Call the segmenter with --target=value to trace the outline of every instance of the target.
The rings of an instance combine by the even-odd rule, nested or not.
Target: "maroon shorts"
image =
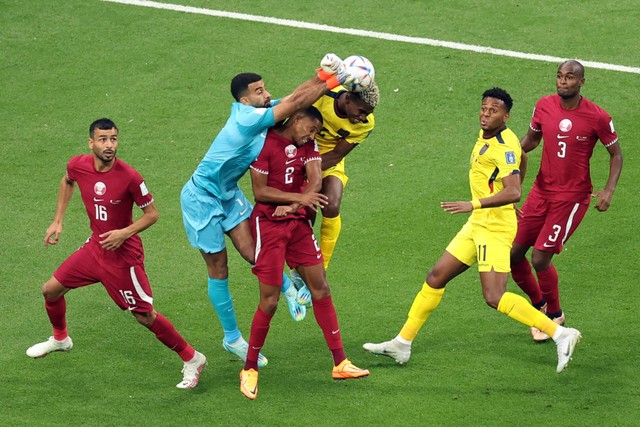
[[[536,192],[530,192],[522,208],[522,215],[518,219],[518,228],[514,243],[548,252],[560,253],[565,243],[577,228],[588,210],[589,204],[576,202],[553,201],[541,197]]]
[[[320,249],[309,220],[301,218],[276,221],[271,221],[259,216],[252,216],[252,232],[256,245],[255,265],[252,269],[253,273],[257,276],[260,283],[277,286],[282,285],[284,263],[286,262],[291,269],[299,266],[311,266],[324,262]]]
[[[53,275],[63,286],[74,289],[100,282],[102,283],[112,299],[121,309],[144,313],[153,311],[153,299],[150,285],[143,264],[123,268],[105,265],[103,261],[97,257],[88,244],[85,244],[62,263]]]

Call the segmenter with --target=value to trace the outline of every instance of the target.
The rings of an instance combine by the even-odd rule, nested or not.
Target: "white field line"
[[[101,0],[108,2],[116,3],[197,14],[233,19],[258,22],[290,27],[306,29],[373,38],[392,41],[425,45],[467,51],[546,62],[550,62],[558,64],[568,59],[578,59],[585,67],[630,73],[640,74],[640,67],[633,67],[585,60],[574,58],[565,58],[546,55],[527,53],[482,46],[437,40],[433,39],[407,36],[349,28],[345,28],[299,21],[209,9],[143,0]]]

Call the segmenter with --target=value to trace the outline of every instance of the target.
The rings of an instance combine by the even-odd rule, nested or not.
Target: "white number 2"
[[[293,168],[295,167],[287,167],[285,171],[285,184],[290,184],[293,182],[293,178],[292,175],[295,169]]]
[[[107,212],[106,207],[101,205],[95,204],[95,215],[96,219],[103,221],[107,221]]]
[[[557,152],[558,157],[563,158],[565,158],[566,154],[566,143],[562,141],[558,141],[559,149],[558,154]]]
[[[316,238],[314,234],[311,235],[313,236],[311,236],[313,240],[314,246],[317,252],[321,250]]]

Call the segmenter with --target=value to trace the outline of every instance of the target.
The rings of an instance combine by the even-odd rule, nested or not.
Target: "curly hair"
[[[360,99],[373,108],[375,108],[379,101],[379,89],[374,80],[368,87],[362,91],[358,92],[351,92]]]
[[[513,101],[511,97],[508,92],[503,89],[498,87],[493,88],[485,91],[482,95],[482,99],[489,97],[495,98],[503,101],[507,112],[511,112],[510,111],[513,105]]]

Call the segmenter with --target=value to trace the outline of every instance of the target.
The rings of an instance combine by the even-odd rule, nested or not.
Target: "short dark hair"
[[[298,110],[291,114],[291,116],[284,119],[283,121],[276,123],[274,127],[280,129],[286,127],[290,123],[292,123],[291,119],[297,116],[303,116],[311,118],[319,121],[322,126],[323,122],[323,117],[321,112],[315,107],[312,105],[302,110]]]
[[[232,95],[236,101],[239,101],[241,97],[247,89],[249,84],[257,82],[263,79],[260,75],[253,73],[240,73],[233,78],[230,86]]]
[[[511,112],[510,111],[513,105],[513,101],[510,95],[504,90],[498,87],[493,88],[485,91],[482,96],[483,101],[487,97],[495,98],[503,101],[505,105],[507,112]]]
[[[301,114],[317,120],[322,124],[323,122],[323,118],[322,114],[317,108],[312,105],[305,109],[300,111]]]
[[[103,130],[115,129],[118,130],[118,129],[114,122],[111,120],[107,118],[96,119],[90,126],[89,129],[89,133],[92,138],[96,129]]]
[[[564,62],[558,67],[558,71],[564,66],[570,66],[572,69],[573,73],[579,76],[579,77],[584,78],[585,72],[584,67],[579,61],[573,60],[568,60]]]

